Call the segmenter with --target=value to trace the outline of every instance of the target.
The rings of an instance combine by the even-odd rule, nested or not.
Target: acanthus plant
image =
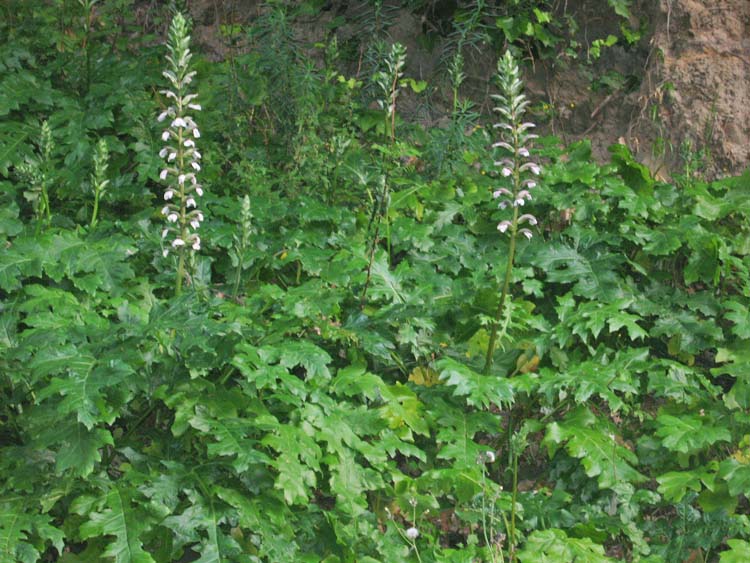
[[[201,238],[196,232],[204,218],[203,214],[197,207],[197,198],[203,195],[203,189],[195,174],[201,170],[201,155],[196,146],[196,141],[200,136],[200,132],[190,113],[200,111],[202,106],[194,102],[198,94],[190,93],[188,88],[196,73],[190,70],[189,64],[192,56],[189,47],[188,24],[183,15],[178,12],[171,21],[167,46],[169,53],[166,57],[170,67],[162,73],[170,83],[172,88],[159,91],[166,97],[170,104],[158,117],[159,123],[169,119],[169,125],[162,134],[162,139],[166,144],[158,154],[167,161],[159,176],[167,187],[163,195],[165,202],[161,212],[166,218],[167,224],[162,233],[162,238],[173,237],[163,252],[166,257],[170,246],[178,253],[178,264],[176,284],[176,293],[180,294],[186,273],[186,253],[191,250],[196,251],[201,249]]]
[[[523,235],[530,240],[533,236],[531,230],[525,225],[532,226],[537,225],[537,220],[531,213],[521,213],[521,208],[532,199],[531,192],[537,185],[536,177],[541,173],[541,166],[532,160],[528,144],[538,136],[527,131],[536,126],[532,123],[524,121],[524,115],[529,103],[524,93],[518,65],[509,51],[498,61],[498,73],[501,93],[493,96],[498,105],[493,109],[501,115],[501,121],[495,124],[494,128],[500,130],[500,139],[491,146],[502,151],[502,156],[493,164],[500,169],[499,175],[507,184],[499,187],[493,193],[493,197],[498,200],[500,209],[512,209],[512,218],[499,222],[497,229],[502,233],[509,233],[510,239],[505,274],[500,297],[489,339],[484,368],[485,374],[491,369],[495,349],[508,295],[514,261],[518,234]]]

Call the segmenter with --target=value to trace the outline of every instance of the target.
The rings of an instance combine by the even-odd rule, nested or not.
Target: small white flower
[[[487,461],[487,463],[494,463],[496,459],[495,453],[491,451],[487,451],[486,453],[485,451],[485,457]]]
[[[165,130],[162,134],[161,138],[163,141],[167,141],[170,137],[170,132],[169,130]]]
[[[167,201],[172,199],[174,195],[174,191],[170,189],[164,193],[164,199]]]
[[[166,228],[164,229],[163,229],[161,237],[162,239],[167,237],[169,230],[170,229]]]
[[[502,176],[507,177],[511,175],[512,174],[512,170],[506,167],[503,167],[501,171]]]
[[[201,167],[200,166],[197,162],[193,161],[191,164],[192,168],[197,171],[200,171]]]
[[[531,240],[532,236],[533,236],[530,230],[524,228],[519,231],[522,234],[529,240]]]
[[[507,195],[512,196],[512,194],[508,189],[504,188],[501,188],[493,192],[493,198],[497,198],[501,196],[502,195]]]
[[[164,158],[167,154],[168,153],[168,149],[166,148],[162,148],[159,152],[159,156],[162,158]]]
[[[168,214],[170,210],[170,206],[168,205],[167,205],[162,208],[161,213],[162,215],[166,215]]]
[[[501,141],[502,142],[497,142],[492,145],[493,148],[496,148],[501,147],[509,151],[513,151],[513,148],[509,143]]]
[[[406,537],[410,540],[413,541],[419,536],[419,532],[417,528],[415,527],[409,527],[405,532]]]
[[[200,104],[196,104],[190,103],[189,105],[188,103],[188,108],[192,109],[196,111],[201,111],[202,109],[201,105]]]
[[[530,189],[536,188],[537,184],[535,181],[531,180],[525,180],[523,183],[524,186]]]
[[[163,257],[167,257],[169,252],[168,248],[166,248],[162,250]]]
[[[204,219],[204,218],[203,214],[199,211],[198,211],[196,216],[199,221],[203,221]]]
[[[518,198],[525,198],[526,200],[530,200],[533,198],[532,197],[529,191],[525,190],[521,190],[517,195]]]
[[[173,212],[168,215],[167,218],[168,221],[173,223],[177,221],[179,217],[178,214]]]
[[[523,157],[529,157],[530,154],[528,149],[523,147],[518,150],[518,154]]]
[[[177,238],[172,242],[172,246],[176,248],[185,245],[185,243],[182,239],[178,238]]]
[[[166,110],[159,114],[158,118],[157,116],[157,121],[159,122],[163,122],[169,114],[169,110]]]
[[[172,161],[176,158],[177,154],[175,152],[171,152],[168,157],[168,161]]]
[[[518,218],[519,223],[526,221],[531,225],[537,225],[537,220],[533,215],[529,214],[523,214]]]
[[[184,141],[184,146],[189,147],[195,147],[195,144],[193,140],[192,139],[188,139]]]
[[[530,170],[533,174],[537,175],[540,174],[541,170],[540,166],[535,163],[531,162],[523,165],[520,169],[521,171]]]
[[[166,180],[168,173],[168,169],[163,169],[160,173],[160,179],[162,180]]]
[[[193,154],[194,158],[199,159],[203,158],[202,157],[201,153],[199,151],[195,150],[194,149]]]
[[[184,184],[184,183],[186,176],[185,174],[180,174],[178,177],[178,182],[180,185]]]
[[[511,225],[510,221],[504,220],[498,224],[497,228],[501,233],[505,233]]]
[[[202,196],[204,192],[201,186],[200,185],[196,185],[195,189],[196,193],[198,196]]]
[[[195,237],[195,239],[192,245],[192,248],[195,250],[200,250],[200,242],[201,242],[199,237]]]
[[[198,229],[200,226],[200,221],[196,219],[192,219],[190,222],[190,226],[191,225],[193,229]]]
[[[172,121],[171,126],[172,127],[179,127],[183,128],[187,127],[187,123],[186,122],[183,118],[179,117],[178,117]]]
[[[513,203],[514,207],[518,206],[522,206],[525,204],[525,200],[521,197],[516,198]]]
[[[193,136],[196,138],[200,138],[200,133],[198,129],[196,128],[194,128],[193,131]]]
[[[503,200],[498,204],[498,208],[502,210],[506,209],[508,207],[509,203],[507,200]]]
[[[196,202],[194,198],[190,197],[188,197],[186,201],[186,207],[191,208],[189,207],[195,208],[196,206]]]

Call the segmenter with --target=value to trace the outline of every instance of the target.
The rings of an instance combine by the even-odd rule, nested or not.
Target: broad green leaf
[[[702,488],[701,479],[701,475],[693,471],[676,471],[666,473],[656,478],[657,482],[659,483],[658,492],[662,494],[666,500],[676,503],[680,502],[689,489],[699,493]]]
[[[101,460],[101,449],[106,445],[114,446],[113,438],[109,431],[99,428],[89,431],[81,423],[71,423],[58,428],[57,438],[60,444],[60,448],[56,455],[56,469],[59,474],[71,468],[73,474],[80,477],[85,477],[93,472],[95,464]]]
[[[35,563],[40,560],[41,554],[39,550],[40,544],[37,540],[42,540],[41,545],[51,542],[53,546],[57,549],[58,555],[62,553],[64,544],[64,533],[50,524],[52,518],[45,514],[36,514],[32,512],[20,501],[5,500],[0,502],[0,561],[10,563]]]
[[[492,374],[485,375],[475,372],[465,365],[446,357],[436,362],[436,367],[440,374],[440,379],[448,386],[454,387],[454,395],[467,397],[467,403],[473,406],[487,408],[491,404],[501,408],[513,403],[513,389],[507,378]]]
[[[646,477],[632,467],[638,463],[638,457],[618,441],[615,430],[610,423],[593,415],[587,408],[581,406],[567,415],[563,421],[550,423],[543,441],[551,457],[563,443],[567,452],[573,457],[580,459],[589,477],[596,477],[600,488],[611,488],[621,482],[637,483],[645,481]]]
[[[726,541],[730,549],[726,551],[721,552],[719,563],[747,563],[750,559],[750,544],[746,541],[738,539],[730,539]]]
[[[561,529],[535,530],[529,537],[518,556],[521,563],[614,563],[613,559],[606,557],[603,546],[595,544],[588,538],[571,538]]]
[[[684,414],[679,417],[665,414],[657,417],[658,428],[655,435],[662,438],[662,443],[668,450],[685,454],[693,454],[701,451],[717,442],[723,441],[727,442],[731,441],[731,434],[726,427],[721,427],[710,424],[710,420],[705,420],[698,416]]]
[[[114,540],[111,539],[103,556],[114,559],[114,563],[156,563],[152,557],[143,549],[142,535],[152,526],[146,514],[133,507],[130,498],[126,492],[115,486],[106,495],[104,501],[105,509],[88,515],[88,520],[81,525],[80,532],[83,539],[105,536],[114,536]]]

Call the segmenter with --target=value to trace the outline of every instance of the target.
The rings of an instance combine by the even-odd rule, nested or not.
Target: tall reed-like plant
[[[191,113],[201,111],[201,106],[195,102],[197,95],[190,92],[189,87],[196,73],[190,70],[191,53],[189,47],[188,23],[181,13],[177,13],[171,22],[167,47],[169,52],[167,56],[168,68],[162,73],[172,87],[160,91],[170,104],[158,117],[159,122],[168,121],[169,125],[162,134],[162,139],[166,144],[158,154],[167,161],[159,176],[166,185],[162,214],[166,217],[167,225],[162,232],[162,238],[172,237],[164,251],[165,257],[171,248],[178,253],[178,264],[175,293],[180,294],[186,274],[186,256],[188,252],[200,250],[201,240],[196,231],[203,220],[203,214],[197,207],[197,198],[203,195],[203,190],[195,174],[201,170],[201,153],[197,150],[196,141],[201,135]]]
[[[510,238],[505,274],[500,297],[491,330],[484,368],[485,374],[491,369],[499,331],[506,313],[506,302],[508,298],[518,235],[531,239],[532,231],[523,225],[537,225],[537,219],[529,213],[521,213],[521,208],[532,199],[531,191],[537,184],[535,177],[540,174],[541,166],[531,159],[529,148],[530,142],[537,136],[527,131],[536,125],[524,120],[525,111],[529,104],[524,93],[518,65],[509,51],[498,61],[500,94],[492,96],[498,105],[493,109],[500,114],[501,120],[493,126],[500,131],[500,139],[491,146],[500,152],[500,156],[495,162],[495,166],[499,168],[499,176],[503,184],[493,193],[493,197],[498,200],[500,209],[512,209],[512,218],[501,221],[496,228],[502,233],[507,233]]]

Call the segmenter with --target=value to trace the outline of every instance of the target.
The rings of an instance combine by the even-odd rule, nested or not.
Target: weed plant
[[[655,179],[623,146],[614,145],[609,163],[595,164],[587,141],[565,147],[549,136],[526,144],[519,60],[502,57],[501,127],[492,129],[481,115],[469,127],[427,130],[388,113],[392,95],[381,108],[367,107],[364,79],[333,62],[312,64],[287,27],[304,7],[274,1],[247,32],[249,51],[224,64],[188,56],[187,21],[156,5],[145,22],[133,18],[137,2],[11,2],[0,7],[0,504],[0,562],[122,563],[177,562],[471,563],[745,561],[750,558],[748,487],[750,480],[750,173],[711,182],[687,173],[678,187]],[[499,200],[526,201],[533,180],[533,237],[523,237],[520,204],[498,209]],[[371,218],[378,197],[386,236],[373,238]],[[517,3],[520,15],[533,19],[540,2]],[[515,251],[502,237],[517,235]]]

